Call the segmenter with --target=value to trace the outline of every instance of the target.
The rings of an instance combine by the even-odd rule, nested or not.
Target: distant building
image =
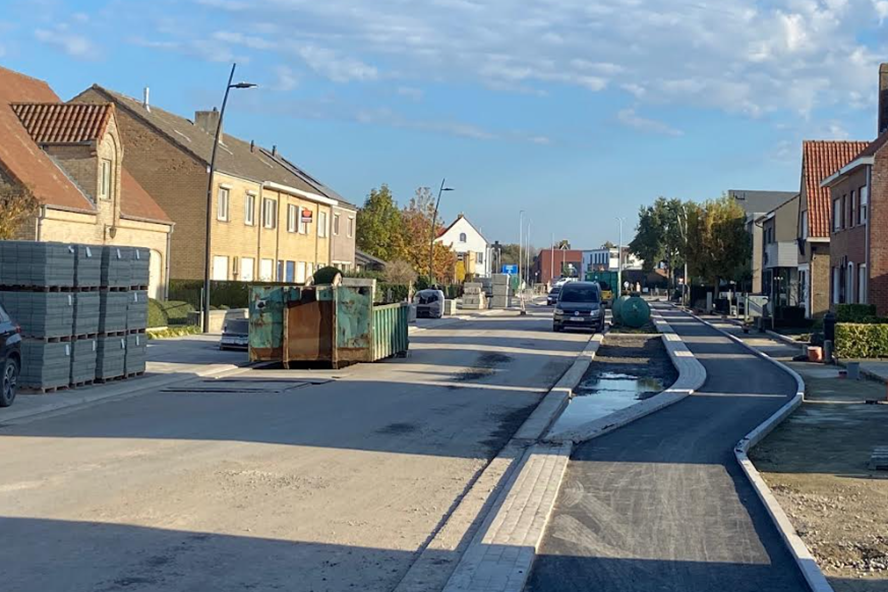
[[[603,271],[615,271],[619,268],[620,262],[619,254],[621,250],[617,247],[610,247],[583,251],[583,263],[582,274],[592,271],[602,270]],[[641,270],[644,262],[629,252],[629,248],[624,246],[622,251],[623,255],[622,260],[622,270]]]
[[[750,291],[755,294],[762,294],[762,229],[755,223],[758,219],[782,204],[796,196],[797,192],[789,191],[728,190],[728,196],[736,202],[744,210],[747,231],[751,237],[752,247],[752,253],[750,262],[752,278]]]
[[[762,230],[761,260],[762,278],[762,294],[769,296],[769,301],[774,304],[773,313],[779,316],[779,309],[783,307],[795,307],[800,305],[800,294],[798,272],[798,244],[796,235],[799,207],[799,195],[796,196],[759,218],[756,223]]]
[[[379,258],[362,251],[356,249],[355,254],[355,266],[358,272],[380,272],[384,271],[387,265],[387,262]]]
[[[464,215],[460,214],[454,222],[440,233],[435,242],[449,247],[456,253],[458,260],[463,262],[467,276],[480,277],[489,277],[491,273],[490,245],[487,240]]]
[[[111,102],[106,101],[91,105],[64,104],[46,82],[0,67],[0,183],[23,185],[31,189],[40,204],[39,212],[19,231],[19,238],[27,240],[144,247],[150,249],[149,295],[153,298],[165,298],[168,284],[169,246],[173,223],[168,215],[130,173],[138,156],[127,151],[121,139],[120,114]]]
[[[584,273],[584,250],[551,248],[549,249],[542,249],[533,264],[531,272],[535,282],[547,283],[561,277],[581,277]]]

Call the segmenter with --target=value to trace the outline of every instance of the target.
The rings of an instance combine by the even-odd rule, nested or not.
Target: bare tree
[[[388,283],[412,286],[417,278],[417,273],[409,262],[402,260],[396,260],[388,263],[385,269],[385,278]]]
[[[8,184],[0,182],[0,240],[7,240],[15,238],[23,226],[39,209],[39,203],[30,189],[24,186]]]

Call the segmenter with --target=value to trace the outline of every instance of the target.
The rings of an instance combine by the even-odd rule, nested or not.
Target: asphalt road
[[[201,391],[155,393],[114,401],[16,426],[0,427],[0,589],[11,592],[188,591],[303,591],[392,590],[474,477],[503,446],[546,391],[570,365],[590,335],[551,333],[550,311],[535,316],[487,317],[413,335],[410,357],[335,371],[250,371],[229,380],[200,384]]]
[[[784,372],[688,316],[670,309],[663,314],[706,368],[709,380],[696,395],[578,448],[574,453],[528,587],[533,592],[577,591],[772,592],[809,590],[760,502],[735,461],[732,448],[745,435],[783,405],[796,391],[795,382]]]

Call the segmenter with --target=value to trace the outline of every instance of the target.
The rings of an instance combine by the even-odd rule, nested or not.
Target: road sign
[[[502,265],[502,274],[516,275],[518,274],[518,264],[512,265]]]

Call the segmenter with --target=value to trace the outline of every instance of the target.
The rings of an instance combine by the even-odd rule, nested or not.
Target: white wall
[[[455,253],[466,253],[470,252],[482,254],[483,262],[476,271],[477,275],[488,277],[491,272],[490,250],[486,239],[464,218],[460,218],[436,241],[451,248]],[[461,240],[461,234],[465,234],[465,241]]]

